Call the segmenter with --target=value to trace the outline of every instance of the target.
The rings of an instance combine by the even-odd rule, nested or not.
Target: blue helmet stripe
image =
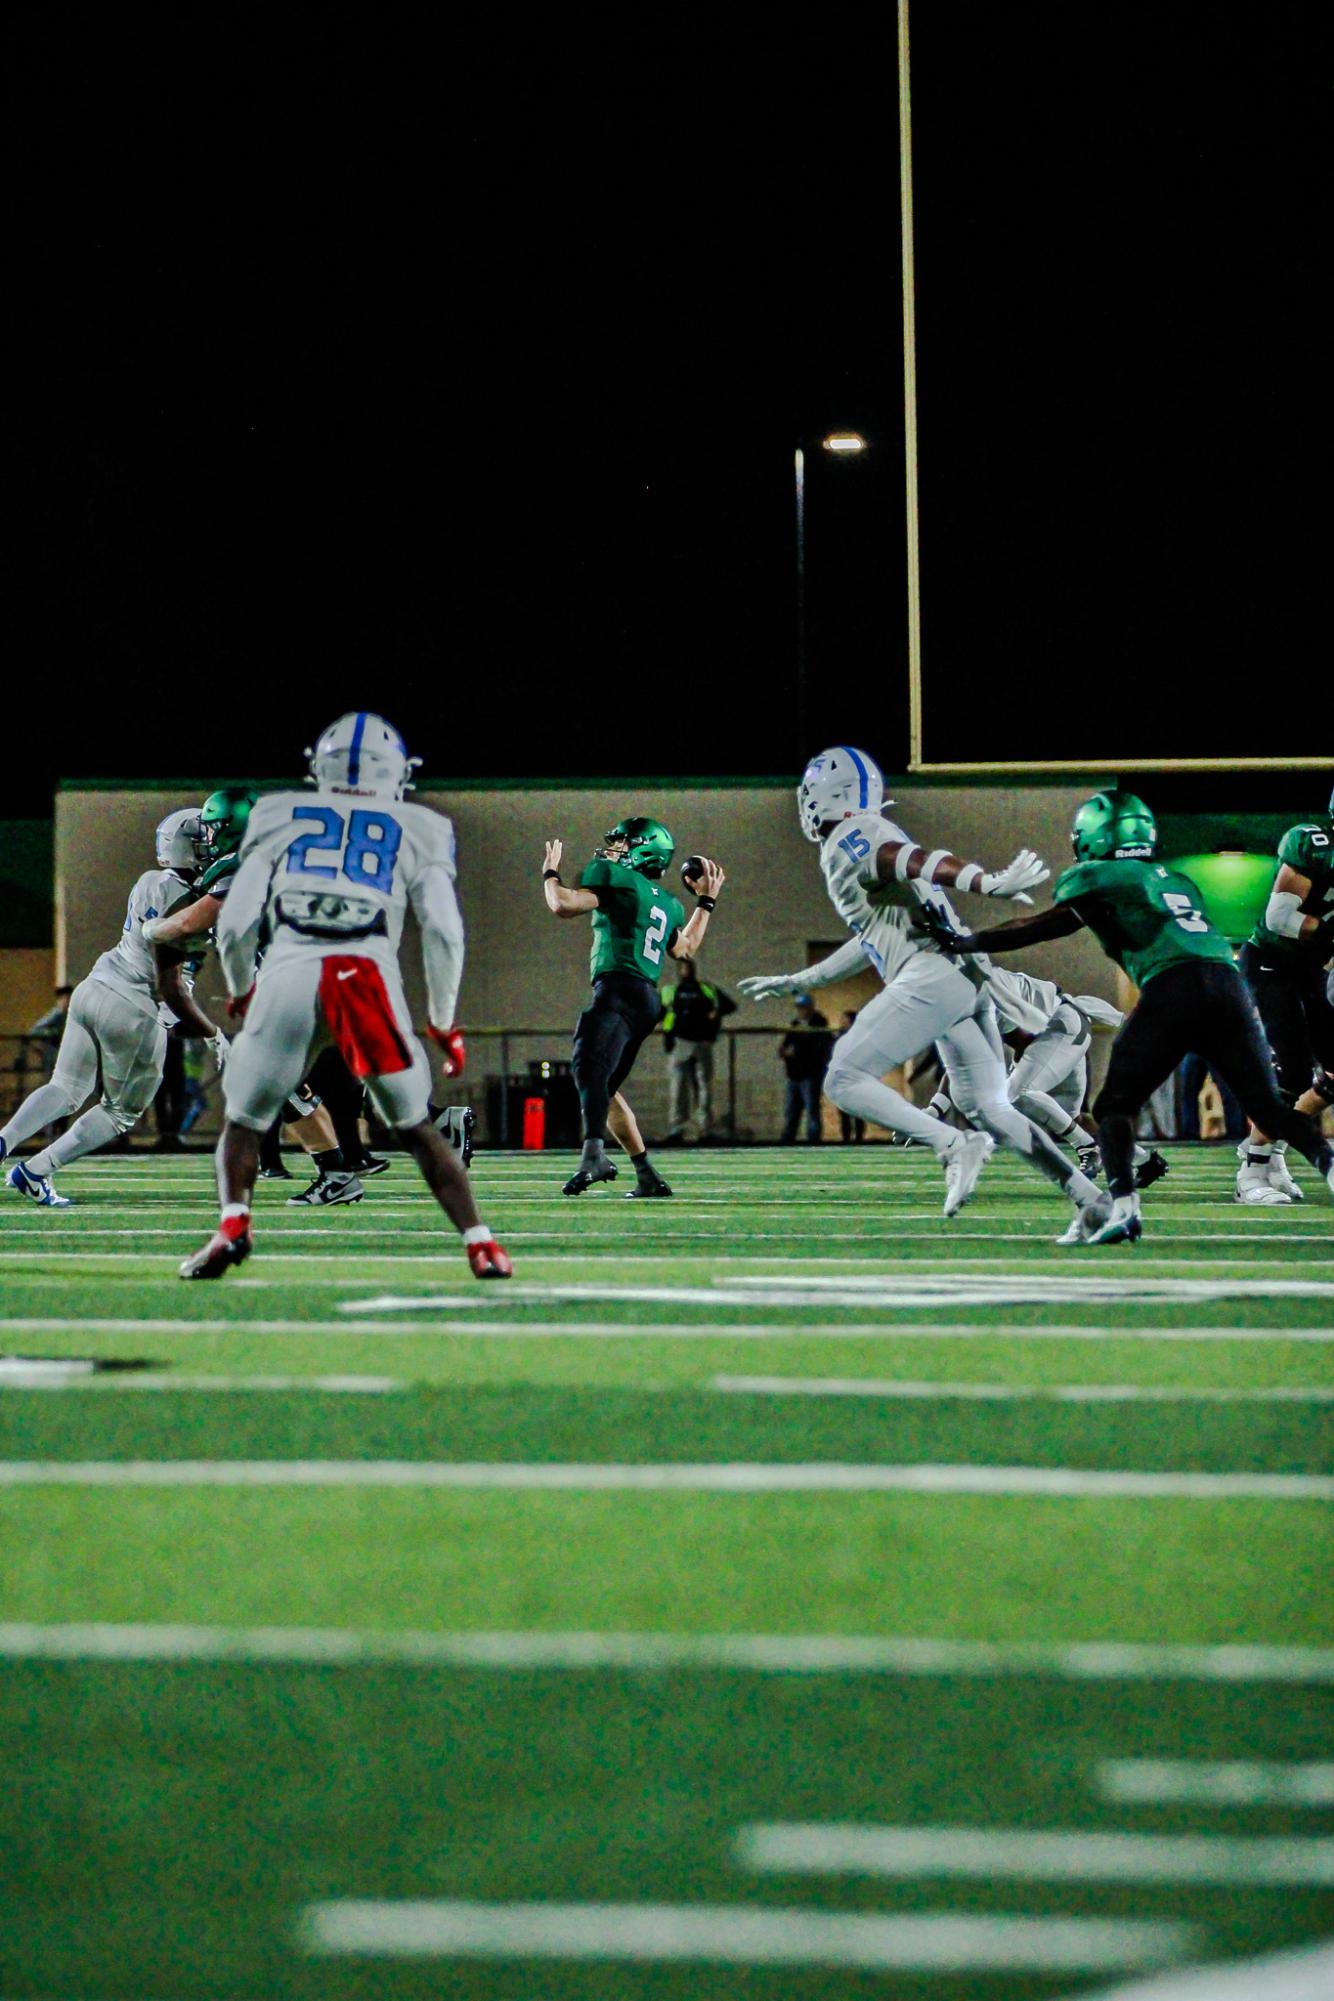
[[[856,750],[844,745],[845,753],[851,760],[859,776],[860,794],[859,805],[862,810],[866,809],[869,801],[868,774],[862,758]]]
[[[358,712],[348,756],[348,785],[355,786],[359,781],[361,748],[368,716],[366,712]]]

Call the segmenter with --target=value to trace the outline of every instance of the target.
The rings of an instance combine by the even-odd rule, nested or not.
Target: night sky
[[[535,36],[516,14],[463,30],[405,8],[297,32],[242,15],[91,40],[31,16],[10,34],[5,115],[9,190],[3,639],[11,717],[24,716],[22,772],[4,810],[42,815],[57,776],[279,776],[332,714],[372,703],[395,719],[435,776],[790,773],[818,741],[854,735],[899,768],[908,756],[896,72],[893,17],[845,13],[775,28],[776,16],[604,20]],[[928,710],[930,756],[1113,754],[1095,725],[1160,690],[1162,754],[1204,752],[1251,748],[1256,711],[1207,718],[1223,673],[1297,659],[1310,694],[1285,736],[1318,729],[1329,514],[1308,483],[1329,473],[1327,281],[1330,73],[1319,9],[1280,8],[1250,19],[1215,8],[968,8],[919,2],[915,15],[926,658],[949,697]],[[807,444],[810,727],[798,720],[791,454]],[[829,464],[817,441],[832,424],[860,428],[873,447],[862,463]]]

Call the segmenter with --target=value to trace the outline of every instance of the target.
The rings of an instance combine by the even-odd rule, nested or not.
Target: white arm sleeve
[[[413,883],[409,895],[420,926],[430,1022],[436,1027],[447,1030],[455,1025],[464,961],[464,927],[455,891],[452,868],[442,859],[425,868]]]
[[[229,993],[235,997],[246,994],[254,983],[259,939],[270,888],[272,863],[260,849],[253,849],[242,863],[232,881],[217,924],[216,935],[217,954]]]
[[[1303,916],[1300,897],[1295,892],[1274,890],[1267,901],[1264,922],[1266,927],[1279,936],[1299,940],[1302,936]]]
[[[825,959],[790,977],[796,991],[827,986],[866,969],[869,962],[859,936],[854,936]]]

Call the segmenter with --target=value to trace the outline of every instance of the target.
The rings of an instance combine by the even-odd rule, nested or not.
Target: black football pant
[[[339,1147],[349,1169],[365,1159],[367,1150],[361,1139],[359,1124],[366,1102],[366,1091],[363,1082],[353,1075],[339,1050],[331,1045],[321,1050],[310,1071],[308,1081],[328,1109]]]
[[[661,1005],[656,987],[634,974],[610,972],[594,981],[592,1003],[579,1015],[573,1037],[572,1070],[582,1109],[585,1140],[606,1140],[606,1116],[611,1101],[629,1074],[641,1047],[660,1019]]]
[[[1106,1079],[1093,1108],[1109,1189],[1114,1196],[1131,1194],[1134,1184],[1132,1164],[1135,1120],[1143,1106],[1189,1052],[1198,1052],[1212,1072],[1226,1080],[1251,1120],[1267,1135],[1288,1140],[1324,1174],[1334,1156],[1312,1122],[1281,1099],[1262,1025],[1245,980],[1235,966],[1219,961],[1195,961],[1171,967],[1151,977],[1114,1043]]]
[[[1289,964],[1282,955],[1272,956],[1262,947],[1250,943],[1243,948],[1240,964],[1252,992],[1271,1050],[1281,1095],[1291,1105],[1314,1083],[1328,1102],[1334,1101],[1334,1013],[1322,968]]]

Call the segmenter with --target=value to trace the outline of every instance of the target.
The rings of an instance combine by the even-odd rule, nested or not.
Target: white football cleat
[[[1272,1157],[1256,1162],[1246,1160],[1240,1167],[1236,1177],[1235,1200],[1251,1206],[1290,1206],[1293,1197],[1271,1181],[1270,1174],[1273,1161]]]
[[[1109,1212],[1091,1228],[1084,1240],[1088,1245],[1103,1245],[1137,1241],[1143,1236],[1138,1193],[1112,1199]]]
[[[1295,1182],[1288,1167],[1286,1153],[1280,1153],[1276,1148],[1269,1162],[1268,1179],[1269,1185],[1287,1197],[1290,1202],[1300,1202],[1304,1200],[1304,1194],[1299,1184]]]
[[[949,1147],[940,1155],[946,1178],[946,1193],[942,1214],[949,1219],[971,1198],[981,1173],[995,1146],[994,1140],[987,1134],[969,1131],[959,1133]]]
[[[1100,1193],[1095,1199],[1081,1207],[1077,1207],[1065,1232],[1055,1242],[1060,1247],[1074,1247],[1086,1244],[1093,1232],[1108,1220],[1111,1214],[1112,1202],[1108,1195]]]

